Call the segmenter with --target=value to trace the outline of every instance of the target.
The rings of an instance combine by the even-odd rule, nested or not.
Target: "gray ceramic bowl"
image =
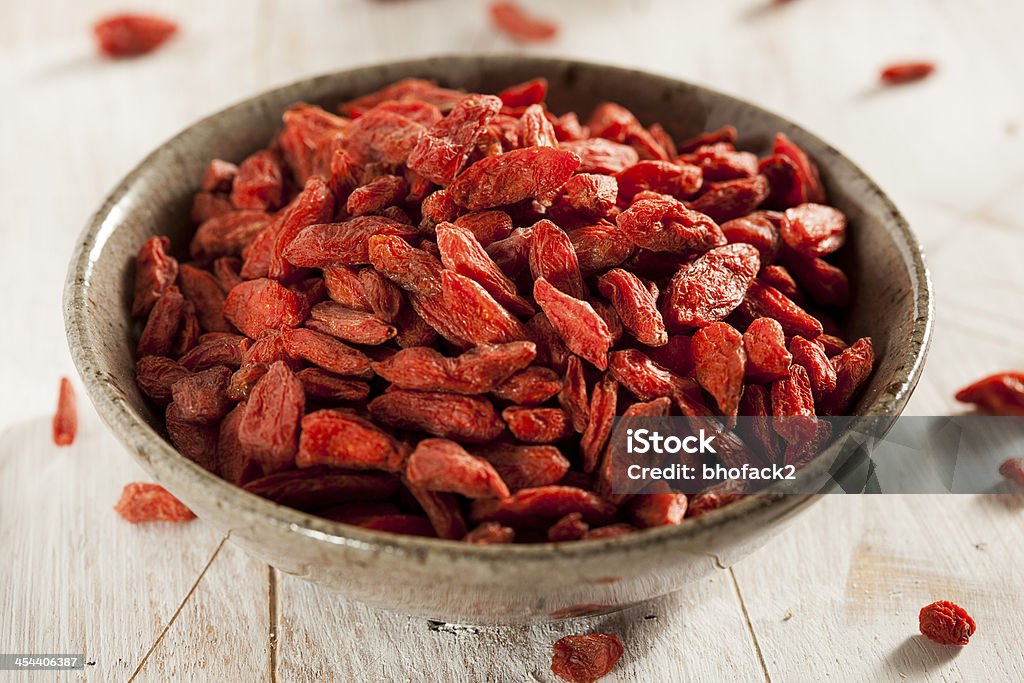
[[[475,91],[491,92],[538,75],[549,79],[552,110],[587,112],[606,98],[626,104],[645,122],[660,121],[678,139],[731,122],[741,131],[740,146],[764,153],[778,130],[786,133],[816,158],[833,202],[851,219],[851,242],[843,251],[857,298],[845,326],[852,336],[872,335],[881,360],[856,411],[865,415],[898,415],[918,380],[930,338],[930,284],[919,246],[897,209],[868,177],[830,146],[790,122],[745,102],[685,82],[640,72],[572,61],[519,57],[445,57],[367,67],[306,80],[259,95],[199,122],[158,148],[122,181],[85,228],[70,266],[64,298],[68,343],[89,395],[104,420],[152,476],[193,509],[207,523],[230,534],[231,540],[275,567],[339,591],[354,599],[403,612],[462,622],[524,621],[615,609],[664,594],[744,557],[779,532],[789,518],[811,506],[814,496],[761,494],[684,524],[602,541],[498,547],[392,535],[335,523],[274,504],[224,482],[179,455],[163,436],[159,420],[135,386],[132,323],[128,315],[134,254],[146,237],[167,233],[178,246],[188,242],[188,206],[210,157],[238,160],[267,143],[287,105],[300,100],[329,106],[412,75]]]

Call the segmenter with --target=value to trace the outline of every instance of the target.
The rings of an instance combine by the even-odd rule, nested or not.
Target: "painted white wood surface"
[[[111,509],[122,485],[142,474],[86,405],[81,405],[81,436],[72,448],[57,450],[49,442],[49,419],[60,373],[73,374],[63,336],[59,300],[65,265],[78,230],[112,185],[154,146],[197,118],[260,90],[312,74],[385,60],[442,53],[523,50],[488,28],[483,2],[460,0],[314,0],[250,3],[172,0],[134,4],[181,19],[182,36],[150,58],[121,63],[100,62],[93,55],[87,28],[96,16],[124,5],[100,0],[0,4],[0,200],[0,292],[4,297],[0,362],[0,651],[82,651],[93,664],[63,680],[549,680],[549,644],[562,634],[598,628],[622,633],[628,652],[610,680],[952,680],[1024,677],[1019,633],[1024,630],[1022,496],[828,498],[769,546],[732,568],[661,601],[610,617],[516,629],[432,629],[426,621],[363,608],[253,561],[202,523],[137,528],[121,523]],[[927,370],[907,412],[932,415],[956,409],[950,394],[963,383],[991,370],[1022,366],[1024,220],[1019,206],[1024,184],[1024,46],[1019,39],[1024,7],[1014,2],[796,0],[777,7],[768,0],[567,0],[523,3],[567,18],[558,41],[529,50],[627,65],[686,78],[753,100],[813,129],[860,163],[896,199],[926,247],[936,286],[937,332]],[[915,636],[918,607],[941,597],[969,606],[980,626],[974,641],[957,654]],[[881,64],[905,57],[935,58],[941,67],[932,80],[883,92],[874,83]],[[54,680],[49,672],[22,679]]]

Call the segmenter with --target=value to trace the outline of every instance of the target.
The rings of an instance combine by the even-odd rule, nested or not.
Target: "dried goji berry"
[[[281,206],[284,195],[284,170],[280,158],[271,150],[261,150],[246,158],[240,165],[232,187],[231,202],[239,209],[275,210]]]
[[[854,399],[867,380],[874,368],[875,356],[871,338],[862,338],[830,360],[836,370],[836,389],[822,400],[822,413],[826,415],[843,415],[851,408]]]
[[[370,263],[368,247],[372,236],[379,235],[408,236],[412,234],[412,228],[408,225],[380,216],[360,216],[341,223],[318,224],[307,227],[292,240],[284,250],[284,257],[295,266],[315,268],[338,264],[351,265],[360,265]]]
[[[944,645],[966,645],[977,629],[974,619],[961,607],[949,601],[938,601],[923,607],[919,614],[919,624],[920,632],[931,641]]]
[[[357,501],[375,501],[388,498],[396,493],[399,487],[399,481],[395,476],[379,472],[350,472],[334,470],[321,466],[297,470],[291,470],[252,480],[243,486],[250,492],[278,503],[306,511],[317,511],[336,504],[338,500]]]
[[[769,184],[764,176],[758,175],[753,177],[726,181],[705,186],[706,191],[689,205],[691,209],[705,214],[716,222],[722,222],[741,217],[750,213],[763,203],[769,193]]]
[[[615,174],[615,178],[618,182],[619,200],[628,205],[639,192],[650,191],[683,199],[691,197],[701,189],[703,178],[700,168],[690,164],[648,160],[639,162]]]
[[[530,42],[551,40],[558,34],[558,26],[553,22],[528,14],[515,2],[507,0],[490,3],[489,7],[491,19],[495,26],[517,41]]]
[[[1018,457],[1006,459],[1000,466],[999,471],[1000,475],[1019,486],[1024,487],[1024,458]]]
[[[758,318],[750,323],[743,335],[743,345],[746,356],[746,374],[749,380],[760,383],[765,383],[786,375],[794,359],[786,345],[786,339],[782,326],[773,318]]]
[[[518,315],[531,315],[535,312],[533,306],[517,292],[515,284],[506,276],[488,254],[469,229],[445,222],[437,225],[436,230],[437,244],[442,262],[445,267],[471,279],[483,287],[496,301],[504,306],[511,312]]]
[[[179,362],[184,367],[193,372],[220,365],[237,368],[246,360],[246,355],[251,347],[250,339],[239,335],[214,333],[218,336],[203,335],[196,346],[179,358]],[[269,362],[270,358],[262,360],[255,360],[252,362]]]
[[[559,393],[562,387],[562,383],[555,371],[545,367],[533,366],[514,373],[494,388],[491,393],[496,397],[502,400],[521,405],[539,405]]]
[[[478,526],[466,534],[462,540],[465,542],[481,545],[502,544],[513,543],[515,536],[515,532],[512,528],[503,526],[494,522],[487,522]]]
[[[154,483],[134,482],[125,485],[120,498],[114,508],[122,518],[133,524],[157,521],[181,522],[190,521],[195,518],[195,514],[181,502],[160,485]]]
[[[572,221],[600,219],[609,215],[615,206],[619,192],[618,185],[614,177],[597,174],[580,173],[573,176],[560,188],[548,213],[556,218]]]
[[[519,119],[518,127],[519,147],[544,146],[558,148],[558,143],[553,126],[547,117],[544,108],[538,104],[534,104],[527,107]]]
[[[823,330],[821,322],[809,314],[775,288],[754,280],[750,283],[745,296],[737,309],[751,319],[762,317],[772,318],[778,321],[787,335],[799,335],[809,339],[815,339]]]
[[[663,312],[665,323],[671,327],[701,327],[723,319],[741,304],[760,266],[758,251],[748,244],[737,243],[713,249],[680,270],[671,279],[666,290]]]
[[[571,241],[566,233],[549,220],[541,220],[532,227],[529,256],[530,269],[534,279],[543,279],[566,294],[579,299],[584,298],[586,294],[578,261]]]
[[[750,177],[758,174],[758,157],[750,152],[737,151],[730,142],[720,142],[699,147],[684,158],[700,169],[704,180],[715,182]]]
[[[616,413],[618,386],[614,379],[609,375],[605,375],[595,386],[592,392],[589,410],[589,419],[581,439],[580,448],[583,459],[583,471],[589,473],[595,470],[599,461],[600,455],[611,433]]]
[[[967,386],[957,392],[956,399],[961,402],[974,404],[983,410],[996,415],[1024,415],[1024,372],[1009,371],[992,374]],[[838,354],[833,360],[839,373],[842,368],[849,374],[848,366],[853,358],[843,355],[851,352],[852,347]],[[858,363],[854,363],[854,367],[864,367]]]
[[[486,398],[439,392],[397,390],[382,394],[370,402],[368,408],[374,419],[392,428],[420,431],[461,442],[474,443],[488,442],[498,437],[504,430],[504,424],[495,411],[493,406]]]
[[[570,513],[560,519],[549,527],[547,534],[548,540],[552,542],[561,542],[578,540],[583,538],[589,530],[589,525],[583,521],[581,513]]]
[[[407,484],[407,488],[426,514],[436,534],[440,538],[456,540],[464,537],[467,532],[467,526],[458,501],[454,494],[428,491],[416,486]]]
[[[624,649],[618,637],[612,634],[593,633],[584,635],[563,637],[554,643],[551,671],[560,678],[571,683],[593,683],[610,672],[624,653]]]
[[[786,244],[799,254],[809,257],[823,256],[838,250],[845,242],[846,218],[842,213],[833,207],[817,204],[806,203],[786,210],[781,229],[781,235]]]
[[[192,373],[180,363],[170,358],[150,355],[142,358],[136,363],[136,380],[143,393],[158,404],[165,405],[171,400],[171,385]]]
[[[61,377],[58,400],[56,410],[52,419],[52,438],[56,446],[68,446],[74,442],[77,432],[78,423],[75,392],[70,380],[66,377]]]
[[[814,396],[819,401],[835,390],[837,382],[836,371],[825,352],[822,346],[798,336],[794,336],[790,344],[793,362],[804,367],[808,374]]]
[[[249,243],[265,230],[271,219],[269,214],[261,210],[233,210],[211,217],[200,224],[190,244],[190,255],[198,261],[205,262],[220,256],[240,255]]]
[[[548,82],[545,78],[540,77],[510,86],[500,91],[498,95],[505,107],[522,107],[540,103],[545,100],[548,89]]]
[[[298,454],[295,459],[296,465],[301,468],[323,465],[353,469],[379,469],[392,472],[401,471],[407,450],[395,439],[367,420],[350,413],[332,410],[320,410],[305,415],[302,419]]]
[[[224,306],[224,315],[235,327],[251,338],[256,338],[265,330],[286,327],[295,327],[304,322],[308,316],[309,307],[305,297],[288,289],[274,280],[262,278],[244,282],[233,289],[227,296]]]
[[[737,137],[737,129],[731,125],[727,125],[717,130],[700,134],[677,145],[677,150],[679,154],[686,154],[691,153],[704,146],[722,143],[735,144]]]
[[[795,165],[803,187],[802,195],[806,198],[806,202],[821,203],[825,202],[825,193],[819,175],[817,167],[807,154],[789,138],[781,132],[776,135],[773,148],[773,153],[787,158]]]
[[[600,223],[571,230],[567,233],[574,249],[581,271],[586,274],[604,270],[621,264],[633,254],[635,247],[618,226],[606,223]]]
[[[649,346],[661,346],[668,342],[668,338],[663,318],[657,307],[657,297],[633,274],[621,269],[617,268],[609,271],[598,279],[598,286],[600,293],[612,302],[624,327],[640,342]]]
[[[733,219],[722,224],[721,229],[729,243],[745,243],[755,247],[758,251],[762,264],[769,264],[773,262],[779,250],[780,242],[779,232],[765,214],[767,212],[756,212],[743,217]]]
[[[511,491],[555,484],[561,480],[569,469],[569,462],[557,447],[546,445],[528,445],[498,442],[479,449],[476,454],[485,458],[495,469]]]
[[[920,62],[900,62],[889,65],[882,69],[880,76],[880,80],[887,85],[897,85],[912,82],[923,79],[931,75],[935,70],[935,63],[922,61]]]
[[[420,441],[406,461],[405,474],[409,483],[429,491],[454,492],[471,499],[496,497],[501,498],[509,496],[509,489],[493,466],[486,460],[467,453],[458,443],[445,439],[430,438]]]
[[[423,125],[396,112],[375,108],[356,119],[349,128],[346,137],[345,157],[357,164],[376,163],[403,164],[426,131]],[[346,178],[350,172],[345,158],[336,157],[332,161],[332,188],[336,181],[345,186],[355,182]]]
[[[455,179],[446,190],[455,203],[470,210],[476,210],[511,204],[558,189],[580,166],[580,159],[572,152],[544,147],[528,147],[485,158],[473,164]]]
[[[693,252],[704,252],[726,244],[726,239],[718,225],[706,215],[689,209],[679,201],[665,194],[635,199],[631,206],[616,217],[616,223],[636,246],[652,251],[685,254]]]
[[[678,493],[651,493],[638,496],[629,502],[629,514],[631,519],[642,528],[660,526],[680,524],[685,516],[688,502],[686,495]]]
[[[172,284],[164,289],[149,312],[149,315],[136,347],[136,357],[142,357],[148,355],[168,356],[171,350],[182,321],[182,317],[185,301],[178,288]]]
[[[134,57],[151,52],[165,43],[177,32],[178,26],[176,22],[153,15],[135,14],[126,13],[107,17],[93,24],[93,33],[100,51],[105,57],[116,58]]]
[[[773,382],[770,389],[772,412],[777,418],[774,422],[775,429],[790,445],[798,445],[812,440],[818,431],[814,399],[808,374],[802,366],[792,365],[788,375]]]
[[[218,428],[214,425],[208,425],[186,420],[176,405],[172,402],[167,407],[165,414],[165,425],[171,441],[179,452],[188,459],[211,471],[217,471],[216,461],[218,438]]]
[[[232,373],[228,367],[216,366],[194,374],[190,373],[184,376],[171,386],[172,398],[184,420],[209,424],[217,422],[226,415],[233,406],[233,403],[226,393]]]
[[[549,443],[564,440],[573,434],[573,428],[569,415],[563,410],[559,408],[535,408],[520,406],[511,406],[502,411],[502,417],[507,425],[509,430],[516,439],[528,443]]]
[[[742,391],[746,359],[743,336],[733,327],[725,323],[712,323],[696,332],[692,340],[692,351],[695,363],[696,378],[700,385],[714,397],[723,415],[734,416],[738,413],[739,402]]]
[[[374,345],[381,344],[396,336],[397,329],[369,313],[350,309],[332,302],[322,302],[312,308],[307,327],[325,333],[342,340],[358,344]]]
[[[612,344],[611,334],[606,323],[595,311],[591,305],[559,290],[541,277],[535,282],[534,291],[535,299],[546,315],[551,325],[568,348],[603,371],[607,366],[607,354]]]
[[[283,362],[275,362],[268,371],[255,385],[249,395],[245,411],[239,426],[238,439],[248,449],[251,459],[259,463],[264,474],[269,474],[289,468],[293,465],[297,447],[296,438],[305,403],[303,385]]]
[[[495,521],[514,528],[546,526],[570,513],[578,512],[588,524],[603,524],[612,520],[617,512],[615,506],[591,492],[567,486],[544,486],[522,489],[505,499],[482,499],[473,502],[469,518],[475,522]]]
[[[283,212],[279,226],[276,231],[272,254],[268,266],[268,277],[280,280],[290,275],[293,270],[292,265],[286,257],[286,250],[300,233],[309,226],[323,223],[330,220],[334,213],[335,201],[333,194],[323,179],[314,175],[306,183],[302,191]]]
[[[178,274],[178,261],[167,254],[169,239],[165,237],[150,237],[140,248],[136,257],[134,295],[131,310],[132,317],[144,316],[150,311],[162,293],[175,282]]]

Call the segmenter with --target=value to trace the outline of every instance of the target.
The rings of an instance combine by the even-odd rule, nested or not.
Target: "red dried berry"
[[[692,340],[692,349],[697,380],[704,389],[714,397],[723,415],[734,416],[738,413],[739,402],[742,391],[746,357],[743,337],[736,329],[725,323],[714,323],[697,331]]]
[[[783,133],[777,133],[774,143],[773,153],[789,159],[797,169],[803,188],[802,194],[806,201],[820,204],[825,201],[825,192],[820,179],[818,170],[815,164],[805,152]]]
[[[512,543],[515,537],[515,533],[513,529],[501,525],[493,522],[488,522],[478,526],[463,537],[464,542],[481,545],[504,544]]]
[[[472,443],[485,443],[498,437],[505,428],[489,400],[478,396],[468,396],[439,392],[396,390],[382,394],[369,403],[368,409],[375,420],[394,429],[403,429],[420,431],[461,442]]]
[[[563,637],[554,643],[551,667],[552,672],[569,683],[593,683],[610,672],[624,653],[624,649],[618,637],[612,634],[593,633],[584,635]]]
[[[125,485],[120,498],[114,509],[125,520],[134,524],[157,521],[181,522],[190,521],[195,518],[195,514],[159,484],[135,482]]]
[[[170,39],[179,30],[176,22],[152,15],[125,13],[104,18],[93,25],[93,33],[100,51],[105,57],[116,58],[134,57],[152,52]]]
[[[806,203],[787,210],[781,228],[782,239],[791,248],[800,254],[809,257],[824,256],[837,250],[845,243],[846,225],[846,218],[840,211],[828,206]]]
[[[269,474],[289,468],[294,464],[297,446],[296,439],[305,404],[305,397],[302,384],[285,364],[279,361],[272,364],[265,375],[258,380],[249,395],[244,414],[239,425],[238,437],[240,442],[249,452],[250,458],[260,464],[263,474]]]
[[[1011,371],[993,374],[971,384],[957,392],[956,399],[961,402],[974,404],[983,410],[996,415],[1024,415],[1024,372],[1015,372]],[[834,360],[837,365],[838,373],[840,361],[849,350],[841,352]]]
[[[703,194],[688,205],[691,209],[705,214],[713,220],[720,223],[747,215],[763,203],[769,194],[769,184],[764,176],[758,175],[751,178],[743,178],[707,185]]]
[[[788,375],[773,382],[770,389],[772,413],[779,418],[774,423],[775,430],[791,445],[798,446],[814,439],[818,429],[813,394],[808,374],[802,366],[792,365]]]
[[[332,223],[313,225],[306,228],[295,237],[285,248],[283,253],[286,260],[295,266],[311,268],[321,268],[333,265],[361,265],[370,263],[369,252],[370,238],[377,235],[408,236],[412,234],[412,227],[382,216],[360,216],[341,223]]]
[[[540,103],[545,100],[548,89],[548,81],[541,77],[510,86],[501,91],[498,95],[505,107],[522,107]]]
[[[786,339],[782,326],[773,318],[758,318],[750,323],[743,335],[743,345],[746,356],[746,375],[752,382],[765,383],[788,374],[793,357],[786,346]]]
[[[589,173],[612,174],[620,172],[639,163],[639,156],[636,150],[629,146],[601,138],[589,138],[589,139],[565,141],[559,143],[560,150],[575,153],[580,160],[578,173]]]
[[[222,366],[216,366],[194,374],[190,373],[180,379],[171,386],[172,397],[183,419],[193,422],[208,424],[220,421],[233,407],[233,403],[226,393],[232,374],[229,368]]]
[[[60,446],[68,446],[74,442],[77,432],[78,423],[75,392],[70,380],[66,377],[61,377],[59,393],[56,411],[52,419],[52,438],[55,445]]]
[[[447,268],[471,279],[483,287],[496,301],[504,306],[511,312],[518,315],[531,315],[535,312],[533,306],[517,292],[515,284],[505,275],[476,239],[470,230],[451,223],[444,222],[436,225],[436,237],[442,263]]]
[[[651,251],[678,254],[707,251],[726,244],[726,239],[718,225],[707,216],[689,209],[679,201],[665,195],[654,195],[635,199],[632,205],[616,217],[616,222],[631,242],[637,246]]]
[[[931,641],[944,645],[966,645],[977,629],[975,621],[963,608],[949,601],[938,601],[923,607],[919,614],[919,624],[920,632]]]
[[[391,472],[401,471],[407,451],[402,444],[368,420],[347,412],[331,410],[319,410],[305,415],[302,419],[298,454],[295,458],[295,463],[300,469],[321,465],[351,469],[378,469]]]
[[[471,455],[455,442],[445,439],[430,438],[420,441],[406,462],[405,474],[409,483],[429,491],[453,492],[471,499],[484,498],[504,498],[509,496],[509,489],[498,473],[487,460]]]
[[[388,498],[396,494],[399,488],[399,481],[394,475],[378,472],[354,472],[334,470],[321,466],[298,470],[291,470],[256,479],[243,484],[246,490],[269,500],[305,511],[318,511],[336,504],[337,500],[358,501],[376,501]]]
[[[587,473],[593,472],[597,467],[602,452],[611,434],[616,413],[617,403],[618,385],[611,376],[606,375],[594,387],[589,408],[589,420],[581,439],[580,448],[583,458],[583,471]]]
[[[141,334],[136,347],[136,357],[142,357],[148,355],[166,356],[170,354],[182,321],[185,302],[178,288],[173,285],[169,285],[163,291],[150,311],[146,324]]]
[[[528,14],[515,2],[507,0],[498,2],[492,2],[489,7],[490,15],[493,24],[515,41],[524,42],[534,42],[551,40],[558,34],[558,27],[556,23]]]
[[[931,75],[936,69],[934,62],[899,62],[887,66],[883,68],[880,74],[880,79],[884,85],[898,85],[921,80]]]
[[[874,349],[870,338],[862,338],[830,360],[836,370],[836,389],[822,400],[822,413],[826,415],[844,415],[851,408],[853,401],[873,371],[875,359]]]
[[[657,297],[633,274],[621,269],[617,268],[609,271],[598,279],[598,288],[602,295],[611,301],[624,327],[640,342],[649,346],[661,346],[667,343],[668,337],[663,318],[657,307]]]
[[[821,322],[809,314],[775,288],[754,280],[750,283],[745,296],[737,309],[750,319],[762,317],[772,318],[778,321],[787,335],[799,335],[809,339],[815,339],[823,330]]]
[[[616,513],[615,506],[591,492],[567,486],[543,486],[523,489],[504,499],[483,499],[474,501],[471,508],[470,519],[476,522],[495,521],[514,528],[545,526],[570,513],[578,512],[588,524],[603,524],[613,519]]]
[[[246,158],[239,166],[239,170],[232,187],[231,200],[235,207],[241,209],[255,209],[269,211],[279,208],[284,197],[284,171],[280,158],[269,150],[261,150]]]
[[[590,304],[573,297],[560,291],[541,277],[534,284],[534,298],[543,310],[552,326],[569,349],[603,371],[607,366],[607,354],[613,342],[607,325]]]
[[[796,335],[792,340],[790,344],[793,362],[804,367],[808,374],[814,396],[819,401],[828,396],[835,390],[837,383],[837,376],[836,371],[825,352],[823,347]]]
[[[166,253],[170,243],[168,237],[150,237],[140,248],[136,258],[134,293],[131,313],[133,317],[145,316],[150,311],[163,292],[175,283],[178,273],[178,261]]]
[[[630,501],[629,508],[630,517],[640,528],[681,524],[686,514],[688,500],[686,494],[674,493],[649,493],[637,497]]]
[[[1000,475],[1019,486],[1024,487],[1024,458],[1017,457],[1007,459],[1000,465],[999,470]]]
[[[532,275],[535,280],[543,279],[570,296],[581,299],[586,295],[579,264],[571,241],[566,233],[549,220],[543,220],[536,223],[532,228],[530,243],[529,262]]]
[[[540,405],[560,392],[562,388],[562,383],[555,371],[544,367],[534,366],[518,371],[493,388],[491,393],[496,397],[502,400],[521,405]]]
[[[471,210],[485,209],[515,203],[522,200],[537,197],[560,187],[579,168],[580,158],[571,152],[544,147],[528,147],[485,158],[471,165],[448,186],[447,191],[454,203]]]
[[[671,278],[666,291],[663,312],[665,323],[672,328],[701,327],[723,319],[739,306],[743,300],[760,266],[760,260],[756,249],[747,244],[732,244],[711,250],[680,270]]]
[[[572,435],[573,427],[569,415],[563,410],[559,408],[534,408],[519,406],[511,406],[502,411],[502,416],[513,436],[520,441],[528,443],[551,443],[566,439]]]

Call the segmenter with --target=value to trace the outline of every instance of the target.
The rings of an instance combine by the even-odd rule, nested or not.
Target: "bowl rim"
[[[773,507],[788,497],[797,499],[788,509],[809,503],[816,494],[784,494],[769,490],[752,494],[735,503],[673,526],[652,528],[614,538],[568,543],[481,545],[452,540],[417,537],[372,530],[329,520],[266,500],[216,476],[183,456],[131,407],[123,393],[105,378],[105,371],[93,344],[88,303],[94,260],[118,226],[113,211],[150,167],[162,161],[174,147],[219,119],[294,92],[293,102],[326,82],[384,68],[414,78],[433,65],[480,63],[495,65],[510,58],[550,70],[561,68],[597,69],[623,77],[638,76],[697,91],[700,95],[766,114],[786,124],[788,129],[821,146],[864,181],[866,192],[882,203],[895,238],[902,240],[911,280],[917,287],[913,303],[917,312],[903,356],[898,385],[895,381],[875,399],[862,416],[896,416],[901,412],[920,379],[933,334],[934,305],[931,278],[920,244],[906,220],[885,192],[849,158],[805,128],[759,105],[690,81],[639,69],[566,58],[505,54],[471,55],[458,54],[376,63],[316,75],[264,90],[199,119],[160,144],[119,181],[85,225],[70,262],[63,294],[64,319],[69,349],[89,397],[102,419],[153,478],[199,489],[198,494],[284,530],[333,545],[422,557],[429,554],[463,561],[505,559],[545,561],[553,556],[581,560],[606,558],[611,550],[632,554],[643,547],[688,541],[759,509]]]

